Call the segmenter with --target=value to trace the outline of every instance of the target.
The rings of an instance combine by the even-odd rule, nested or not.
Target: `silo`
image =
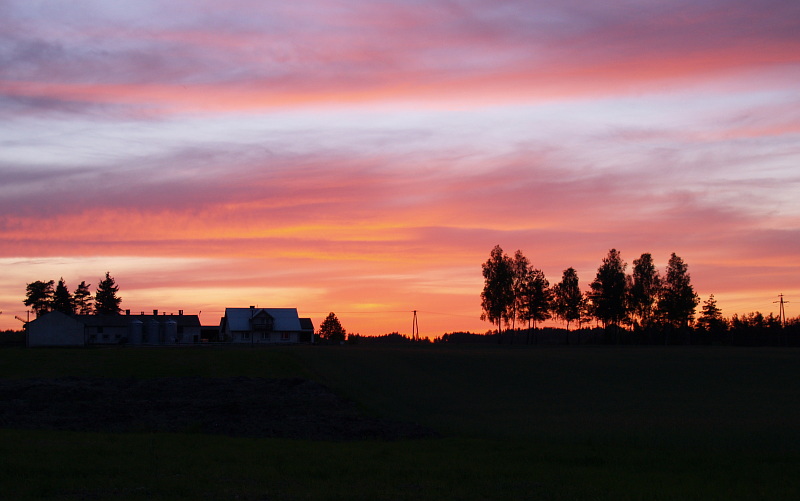
[[[165,324],[165,333],[164,340],[165,344],[175,344],[177,340],[177,322],[171,319],[169,319]]]
[[[129,325],[128,342],[129,344],[138,345],[142,344],[143,328],[143,322],[137,319],[133,319]]]
[[[145,328],[147,337],[147,344],[152,345],[157,345],[161,343],[160,336],[160,325],[157,319],[153,318],[147,321]]]

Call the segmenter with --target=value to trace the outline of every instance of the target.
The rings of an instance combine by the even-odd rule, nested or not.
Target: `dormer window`
[[[251,329],[254,331],[273,331],[274,319],[269,314],[262,310],[250,319]]]

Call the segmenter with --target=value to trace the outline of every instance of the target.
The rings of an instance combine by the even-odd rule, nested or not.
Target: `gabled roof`
[[[226,308],[225,315],[230,331],[251,331],[250,318],[263,312],[271,316],[274,320],[273,331],[302,331],[298,315],[297,308]]]
[[[303,330],[314,331],[314,328],[313,323],[311,318],[301,318],[299,319],[301,327]]]

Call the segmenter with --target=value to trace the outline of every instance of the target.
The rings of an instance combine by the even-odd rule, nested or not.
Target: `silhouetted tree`
[[[563,271],[562,280],[553,289],[553,310],[556,316],[565,321],[568,331],[571,321],[580,320],[584,302],[584,298],[579,287],[579,281],[577,273],[575,269],[571,267]]]
[[[75,305],[73,297],[70,293],[62,276],[56,286],[53,297],[53,310],[61,312],[70,315],[75,314]]]
[[[579,322],[581,326],[584,324],[589,324],[593,321],[599,324],[598,319],[594,315],[592,310],[591,297],[592,292],[593,291],[589,290],[584,293],[582,302],[581,306],[580,317]]]
[[[92,305],[92,298],[90,290],[89,291],[90,284],[86,284],[83,280],[78,286],[73,294],[73,299],[76,312],[81,315],[86,315],[91,314],[93,310]]]
[[[698,327],[706,331],[714,333],[726,330],[727,324],[724,319],[721,311],[717,306],[716,301],[712,293],[707,300],[703,304],[701,314],[697,321]]]
[[[549,283],[541,269],[529,268],[522,288],[521,313],[520,320],[525,321],[532,322],[534,330],[537,326],[536,323],[545,321],[551,317],[550,312],[552,308],[553,293]]]
[[[105,277],[98,285],[95,297],[94,309],[97,314],[117,314],[121,311],[120,307],[121,299],[116,295],[119,289],[109,272],[106,272]]]
[[[37,281],[26,285],[26,298],[23,304],[31,308],[37,318],[52,310],[53,304],[54,288],[54,280],[47,281],[49,282]]]
[[[335,343],[337,344],[345,341],[347,336],[346,332],[336,315],[332,312],[330,312],[320,325],[318,334],[321,339],[331,343]]]
[[[513,287],[513,264],[511,259],[505,254],[500,246],[496,245],[492,250],[489,259],[482,266],[482,271],[485,282],[484,290],[481,295],[483,313],[480,318],[498,326],[498,335],[501,331],[503,321],[508,325],[513,309],[514,298]]]
[[[659,315],[666,324],[678,328],[687,327],[694,317],[695,311],[700,299],[695,292],[690,282],[690,275],[688,271],[688,267],[680,257],[672,253],[668,264],[658,305]]]
[[[633,269],[630,277],[628,291],[628,301],[631,314],[635,323],[643,327],[648,327],[654,320],[655,309],[661,288],[661,279],[659,273],[654,264],[651,254],[643,253],[640,258],[633,261]]]
[[[765,318],[761,312],[757,311],[755,312],[751,312],[740,316],[734,313],[730,321],[731,329],[737,330],[756,329],[763,329],[765,325]]]
[[[513,300],[510,314],[512,325],[512,329],[516,329],[516,320],[525,321],[523,317],[524,301],[525,289],[527,276],[530,268],[530,264],[527,258],[523,254],[521,250],[517,250],[511,262],[512,280],[512,290]]]
[[[598,269],[595,280],[590,284],[591,291],[590,296],[593,315],[607,327],[611,325],[617,326],[627,318],[627,282],[625,271],[627,264],[623,262],[619,253],[616,249],[611,249]]]

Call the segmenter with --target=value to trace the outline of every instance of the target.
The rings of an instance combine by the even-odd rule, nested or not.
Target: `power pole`
[[[27,324],[30,323],[30,315],[32,311],[30,310],[26,310],[26,313],[27,319],[24,319],[16,315],[15,314],[15,319],[16,319],[23,323],[27,328]]]
[[[788,301],[784,301],[784,295],[779,293],[779,301],[775,301],[772,303],[779,303],[779,320],[781,323],[782,328],[785,328],[786,318],[784,305],[790,302]]]
[[[412,340],[418,341],[420,339],[419,336],[419,330],[418,323],[417,310],[413,310],[412,336]]]

